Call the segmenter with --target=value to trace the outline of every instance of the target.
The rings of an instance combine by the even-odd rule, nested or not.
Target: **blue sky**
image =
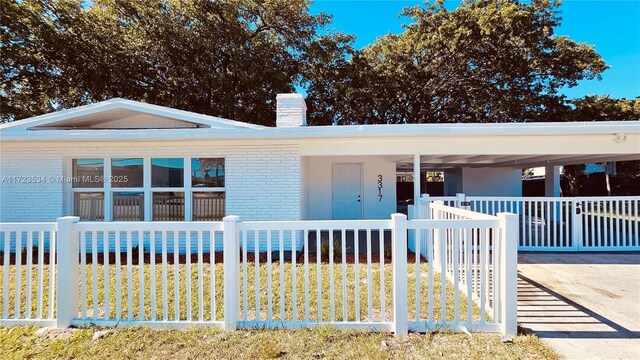
[[[566,1],[561,6],[562,25],[555,30],[558,35],[567,35],[575,41],[587,42],[596,46],[596,50],[611,68],[602,73],[602,80],[582,81],[577,87],[564,89],[563,93],[570,99],[591,94],[608,94],[614,97],[634,98],[640,95],[640,0],[617,1],[613,0],[578,0]],[[313,14],[323,11],[333,16],[332,29],[357,36],[355,46],[361,48],[373,42],[378,37],[388,33],[398,33],[402,31],[401,25],[409,19],[397,17],[403,7],[418,4],[423,1],[393,0],[317,0],[310,6]],[[460,1],[448,1],[447,8],[454,9]]]

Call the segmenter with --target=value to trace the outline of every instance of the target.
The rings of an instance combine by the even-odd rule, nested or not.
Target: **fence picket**
[[[116,285],[115,283],[116,291],[116,319],[121,319],[122,315],[121,310],[122,310],[121,295],[121,234],[120,232],[116,232],[115,237],[115,261]],[[84,242],[81,237],[81,244],[86,242]],[[82,298],[86,300],[86,297]]]
[[[92,257],[91,256],[92,268],[92,285],[91,283],[92,291],[92,298],[93,310],[92,317],[95,321],[98,317],[98,301],[99,303],[98,294],[98,255],[98,247],[96,231],[90,232]]]
[[[23,231],[16,231],[16,246],[15,259],[16,273],[15,287],[14,310],[14,319],[18,319],[21,318],[21,281],[22,273],[21,269],[22,263],[22,237]]]
[[[3,250],[4,254],[3,271],[3,318],[8,319],[9,317],[9,297],[10,265],[10,260],[11,236],[12,232],[3,232],[4,236],[4,246]]]
[[[156,238],[157,232],[151,232],[150,235],[150,301],[151,309],[150,307],[151,315],[151,320],[155,322],[157,317],[156,310],[156,293],[157,289],[156,284],[156,268],[155,270],[156,262]],[[116,235],[117,238],[117,232]]]
[[[109,284],[110,280],[109,265],[110,260],[109,255],[110,252],[109,247],[108,232],[103,232],[103,263],[104,285],[103,289],[104,297],[104,303],[105,319],[110,318],[110,291]]]
[[[126,249],[127,256],[126,262],[126,266],[127,272],[126,276],[127,280],[127,319],[132,321],[133,317],[133,290],[132,267],[132,232],[127,230]]]
[[[26,313],[25,315],[26,319],[31,319],[31,310],[32,288],[32,272],[33,250],[33,231],[28,231],[27,235],[26,262],[26,283],[25,296],[26,300],[25,303]]]
[[[40,231],[38,241],[38,266],[37,273],[38,271],[37,280],[37,290],[37,318],[42,320],[43,316],[43,297],[42,299],[44,281],[43,277],[44,261],[44,231]],[[4,268],[7,270],[4,270],[8,272],[8,268]]]
[[[291,250],[292,254],[291,258],[292,264],[292,321],[298,321],[297,304],[298,301],[297,296],[297,268],[296,264],[297,260],[296,239],[299,232],[293,231],[291,239]]]

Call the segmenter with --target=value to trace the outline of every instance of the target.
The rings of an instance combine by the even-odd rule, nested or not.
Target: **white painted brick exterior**
[[[306,105],[304,99],[301,94],[297,94],[278,94],[277,97],[276,122],[276,127],[293,127],[306,126]]]
[[[37,147],[30,151],[25,149],[10,150],[3,146],[0,162],[0,221],[49,221],[63,215],[64,184],[57,182],[44,181],[50,176],[61,175],[63,171],[63,162],[61,157],[46,151],[38,151]],[[29,177],[24,179],[16,178],[21,176]]]
[[[0,176],[0,221],[53,221],[56,217],[72,214],[70,185],[59,182],[24,183],[10,180],[15,176],[43,177],[71,175],[71,158],[79,157],[224,157],[226,164],[226,215],[239,215],[242,220],[299,220],[306,214],[306,195],[308,191],[303,189],[306,183],[301,178],[303,165],[297,144],[262,141],[217,141],[169,142],[165,141],[159,142],[132,141],[128,142],[93,142],[71,143],[56,142],[20,143],[1,143]]]
[[[300,219],[309,219],[309,194],[310,190],[309,185],[309,161],[308,157],[301,157],[300,174]]]

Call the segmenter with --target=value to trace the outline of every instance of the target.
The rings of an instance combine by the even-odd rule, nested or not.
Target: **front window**
[[[124,188],[139,187],[143,186],[143,158],[121,158],[119,159],[112,159],[111,176],[112,187],[120,187]]]
[[[74,215],[80,217],[80,220],[85,221],[104,221],[104,192],[74,192]]]
[[[180,221],[185,219],[185,201],[183,192],[153,192],[153,221]]]
[[[201,192],[193,192],[193,198],[192,202],[193,206],[193,221],[220,221],[225,215],[225,192]]]
[[[224,158],[192,158],[192,187],[224,187],[224,173],[225,175],[224,166]]]
[[[220,221],[225,215],[225,158],[114,158],[112,159],[72,159],[73,181],[72,185],[74,214],[84,221]]]
[[[151,171],[152,180],[151,187],[183,187],[184,181],[184,159],[180,158],[155,158],[151,160],[152,172]]]
[[[74,159],[72,163],[72,183],[74,188],[103,188],[104,164],[104,159]]]
[[[113,221],[144,221],[144,192],[113,192]]]

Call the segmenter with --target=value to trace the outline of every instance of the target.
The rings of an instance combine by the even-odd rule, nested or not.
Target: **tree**
[[[275,97],[278,92],[292,92],[296,84],[302,82],[303,70],[311,74],[317,66],[307,63],[313,59],[325,57],[324,51],[339,52],[347,48],[350,38],[339,34],[320,34],[320,30],[331,21],[326,14],[312,16],[308,10],[309,0],[215,0],[96,0],[83,2],[78,0],[0,0],[2,11],[1,23],[2,48],[0,97],[2,102],[2,120],[7,121],[114,97],[121,97],[259,124],[273,124],[275,120]]]
[[[602,96],[590,95],[577,99],[571,101],[573,108],[567,111],[564,117],[564,121],[595,121],[618,120],[636,120],[640,119],[640,96],[633,100],[612,98],[607,95]],[[618,182],[623,189],[630,190],[637,189],[638,180],[640,180],[640,161],[626,161],[616,163]],[[579,186],[580,178],[584,171],[586,165],[569,165],[564,167],[564,173],[567,183],[567,187],[568,195],[575,196],[579,195]],[[607,172],[606,177],[607,194],[611,194],[611,189],[609,183],[609,176]]]
[[[574,109],[567,112],[565,119],[567,121],[593,121],[616,120],[636,120],[640,119],[640,96],[633,100],[612,98],[608,95],[599,96],[595,95],[589,95],[582,98],[571,100]]]
[[[389,34],[353,55],[347,66],[349,70],[343,78],[349,84],[336,83],[332,89],[342,101],[336,109],[335,121],[339,123],[407,123],[540,121],[560,120],[568,108],[558,90],[566,86],[576,86],[579,80],[599,78],[607,66],[591,45],[574,41],[565,36],[557,36],[553,31],[560,23],[557,1],[535,0],[524,2],[517,0],[465,0],[455,10],[447,11],[443,0],[421,6],[406,8],[402,14],[411,20],[402,34]]]

